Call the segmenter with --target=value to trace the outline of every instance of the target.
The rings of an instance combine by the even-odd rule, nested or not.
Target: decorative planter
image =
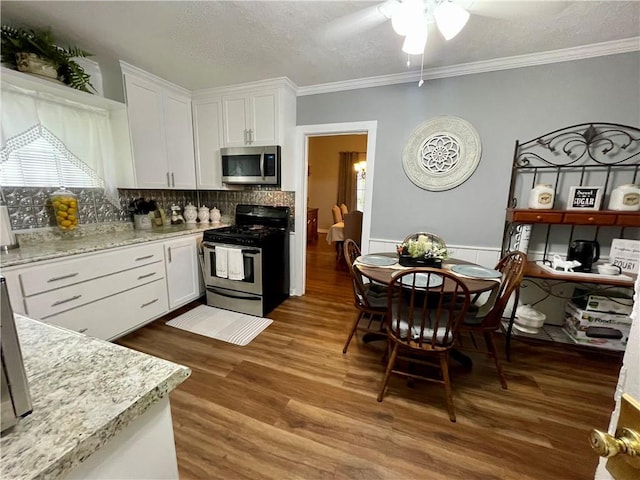
[[[16,54],[16,59],[17,67],[19,71],[33,74],[57,80],[58,74],[56,65],[47,60],[43,59],[34,53],[21,52]]]
[[[412,267],[423,267],[442,268],[442,259],[429,258],[419,257],[415,258],[408,255],[400,254],[398,263],[403,266]]]

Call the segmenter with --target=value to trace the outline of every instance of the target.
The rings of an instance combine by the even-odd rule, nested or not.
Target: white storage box
[[[564,331],[574,343],[588,346],[617,351],[624,351],[626,347],[627,337],[624,337],[620,340],[600,338],[581,337],[575,335],[575,332],[565,327]]]
[[[588,290],[576,289],[574,293],[574,297],[571,302],[577,307],[588,311],[592,311],[610,313],[625,315],[630,315],[633,307],[633,299],[627,296],[620,294],[613,294],[608,296],[593,294],[588,294]]]
[[[565,331],[571,338],[576,343],[584,344],[616,350],[624,350],[627,342],[631,326],[631,320],[628,315],[624,315],[590,311],[581,309],[571,302],[568,302],[565,311]],[[619,331],[623,337],[619,339],[587,337],[587,327],[608,327]]]

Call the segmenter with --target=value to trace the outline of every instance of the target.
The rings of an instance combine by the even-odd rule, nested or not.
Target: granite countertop
[[[4,433],[0,441],[0,479],[14,479],[59,478],[99,449],[152,405],[182,383],[191,373],[189,368],[120,346],[15,314],[16,322],[33,404],[33,412],[20,420],[13,429]]]
[[[103,224],[87,227],[71,235],[61,232],[56,229],[17,235],[20,247],[9,251],[0,255],[0,267],[7,267],[27,264],[40,261],[99,251],[112,248],[122,247],[181,236],[195,234],[214,228],[219,228],[227,226],[226,224],[198,224],[189,225],[185,224],[157,227],[147,230],[141,230],[133,229],[131,223],[115,222],[110,224]]]

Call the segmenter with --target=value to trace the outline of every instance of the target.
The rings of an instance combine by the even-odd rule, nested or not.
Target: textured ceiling
[[[50,27],[59,43],[76,45],[94,53],[96,61],[112,63],[120,59],[191,90],[234,84],[285,76],[300,87],[374,76],[407,72],[406,57],[401,51],[402,38],[394,33],[389,21],[384,22],[374,9],[381,2],[285,1],[122,1],[94,1],[74,2],[1,0],[0,9],[3,23],[39,28]],[[446,43],[433,27],[424,57],[425,69],[548,51],[617,40],[640,37],[640,1],[509,2],[505,1],[460,1],[473,13],[466,27],[456,38]],[[420,57],[413,57],[410,69],[419,69]]]

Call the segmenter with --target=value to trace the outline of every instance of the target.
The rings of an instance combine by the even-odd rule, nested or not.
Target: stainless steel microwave
[[[228,184],[261,185],[272,185],[279,186],[281,181],[281,146],[249,146],[241,147],[221,148],[222,176],[222,182]]]

